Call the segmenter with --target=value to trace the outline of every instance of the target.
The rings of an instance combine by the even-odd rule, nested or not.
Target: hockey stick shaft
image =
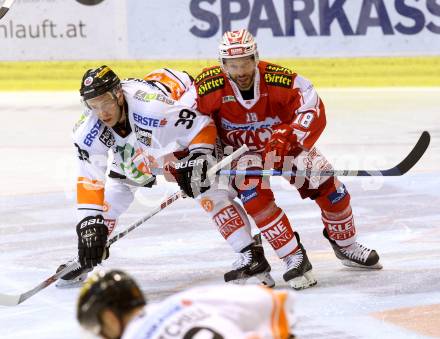
[[[236,176],[234,175],[251,176],[282,176],[291,177],[295,176],[299,177],[322,176],[320,177],[333,176],[401,176],[410,170],[420,159],[428,148],[430,141],[430,134],[426,131],[424,131],[410,153],[397,165],[389,169],[377,170],[325,170],[321,171],[317,170],[274,170],[270,169],[264,170],[219,170],[217,175]],[[155,168],[153,172],[154,175],[163,175],[165,171],[163,168]]]
[[[325,170],[321,171],[311,170],[284,171],[278,170],[221,170],[217,173],[220,175],[234,175],[257,176],[285,176],[289,177],[296,176],[300,177],[319,176],[323,177],[330,176],[401,176],[410,170],[420,159],[428,148],[430,141],[430,134],[426,131],[424,131],[419,138],[416,144],[408,155],[397,165],[389,169],[381,170]]]
[[[178,191],[170,196],[166,199],[154,210],[148,215],[142,218],[128,227],[127,229],[117,234],[107,241],[107,246],[109,246],[118,240],[126,235],[149,219],[163,209],[171,204],[182,196],[182,191]],[[240,156],[248,150],[248,146],[244,145],[242,147],[235,151],[231,154],[223,159],[211,168],[208,171],[207,176],[211,177],[215,176],[217,172],[228,165],[234,160]]]
[[[4,4],[0,7],[0,20],[4,17],[12,5],[15,0],[5,0]]]
[[[45,280],[35,287],[30,290],[18,295],[14,295],[0,294],[0,305],[7,306],[15,306],[30,298],[56,281],[61,277],[74,270],[80,268],[80,265],[76,257],[71,263],[61,270]],[[107,246],[111,246],[115,242],[125,236],[171,204],[177,200],[183,195],[181,191],[174,193],[168,197],[150,213],[132,224],[124,230],[115,235],[107,241]],[[243,145],[242,147],[223,159],[207,171],[208,177],[213,177],[222,168],[230,164],[234,160],[240,156],[248,150],[247,146]]]

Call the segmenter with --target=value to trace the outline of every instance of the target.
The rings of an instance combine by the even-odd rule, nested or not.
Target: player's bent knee
[[[321,210],[326,212],[337,213],[344,211],[350,204],[350,195],[344,184],[335,178],[335,180],[329,180],[329,184],[325,183],[320,189],[319,196],[315,199],[316,203],[320,206]]]

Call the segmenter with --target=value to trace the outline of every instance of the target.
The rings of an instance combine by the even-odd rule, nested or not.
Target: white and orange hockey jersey
[[[123,334],[122,339],[159,339],[198,338],[251,339],[285,339],[293,337],[293,328],[295,317],[293,310],[294,292],[287,290],[274,290],[254,285],[219,285],[215,286],[198,287],[176,294],[155,305],[147,305],[143,313],[131,321]]]
[[[73,137],[78,153],[79,172],[77,184],[77,197],[78,219],[102,213],[104,204],[104,186],[106,175],[110,172],[110,176],[126,180],[129,184],[143,186],[153,179],[150,168],[163,166],[164,159],[175,152],[196,150],[207,153],[213,151],[216,137],[216,129],[211,119],[186,106],[171,98],[178,98],[180,94],[175,92],[176,87],[169,92],[170,86],[149,78],[149,81],[137,79],[129,79],[121,82],[124,95],[128,109],[128,122],[132,131],[128,136],[122,137],[102,123],[97,116],[86,110],[81,119],[75,127]],[[187,73],[175,72],[188,82],[181,89],[188,88],[191,81]],[[110,153],[112,164],[108,166]]]

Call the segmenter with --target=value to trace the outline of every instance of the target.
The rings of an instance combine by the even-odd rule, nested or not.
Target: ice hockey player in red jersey
[[[195,78],[194,87],[186,95],[193,95],[197,110],[213,118],[223,145],[237,148],[244,144],[248,145],[251,151],[237,164],[247,169],[267,169],[272,168],[288,170],[312,169],[316,171],[332,169],[331,165],[314,145],[326,126],[325,107],[310,81],[287,68],[259,60],[255,38],[245,29],[224,33],[219,48],[220,65],[205,69]],[[286,268],[283,279],[296,289],[307,288],[317,283],[312,274],[312,267],[298,233],[294,231],[288,217],[276,203],[268,180],[257,177],[248,176],[234,181],[232,185],[242,202],[246,211],[253,219],[261,232],[280,258],[285,262]],[[336,177],[288,177],[289,182],[296,187],[303,199],[313,199],[320,209],[324,227],[323,234],[330,243],[336,255],[344,265],[366,268],[381,268],[377,252],[356,242],[357,233],[350,202],[350,195],[343,183]],[[235,251],[242,253],[242,260],[235,265],[235,269],[225,275],[225,281],[234,281],[254,274],[254,268],[268,265],[250,234],[250,227],[244,223],[231,223],[221,208],[228,195],[221,190],[212,189],[202,195],[201,204],[212,217],[224,237]]]
[[[215,126],[210,118],[195,111],[177,101],[193,82],[189,74],[168,69],[160,69],[149,74],[143,79],[130,79],[122,80],[106,65],[94,69],[90,69],[84,74],[81,84],[80,93],[85,105],[82,117],[75,127],[73,135],[74,143],[78,153],[77,200],[78,223],[76,229],[78,240],[78,256],[82,267],[62,277],[57,283],[57,287],[68,287],[81,284],[90,270],[108,256],[109,252],[106,246],[108,235],[116,226],[120,215],[126,211],[134,199],[135,191],[140,188],[148,188],[155,184],[155,178],[152,174],[152,168],[161,167],[177,154],[182,166],[177,166],[173,174],[181,189],[189,196],[194,196],[196,191],[202,192],[209,188],[203,186],[208,166],[208,160],[214,149],[217,135]],[[201,159],[197,163],[192,159]],[[112,159],[110,165],[107,159]]]
[[[255,286],[216,285],[196,287],[173,295],[156,304],[148,304],[138,284],[125,272],[117,270],[99,271],[88,279],[81,290],[77,305],[77,318],[81,326],[88,331],[103,338],[110,339],[120,338],[125,339],[178,339],[201,338],[248,339],[287,339],[294,338],[293,332],[295,323],[294,300],[294,292],[287,290],[272,290],[265,287]]]

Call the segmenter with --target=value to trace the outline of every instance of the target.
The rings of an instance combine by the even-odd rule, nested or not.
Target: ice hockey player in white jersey
[[[288,290],[273,290],[265,287],[252,285],[243,286],[237,285],[226,285],[196,287],[173,295],[158,304],[146,305],[146,299],[137,283],[127,274],[118,270],[107,271],[99,271],[87,280],[81,290],[77,305],[77,319],[82,327],[92,333],[106,339],[195,339],[199,338],[222,339],[281,339],[294,338],[293,331],[295,316],[293,309],[295,292]]]
[[[182,163],[173,174],[181,189],[190,197],[194,197],[208,189],[209,185],[205,183],[209,159],[213,151],[216,138],[216,129],[211,119],[182,104],[177,100],[191,84],[192,80],[187,73],[163,69],[151,73],[143,79],[128,79],[123,81],[106,65],[97,68],[88,70],[83,76],[80,91],[85,107],[85,112],[75,127],[73,136],[78,155],[79,172],[77,182],[77,196],[78,222],[76,229],[78,237],[78,256],[82,268],[66,275],[59,280],[57,286],[61,287],[77,285],[86,278],[87,272],[109,256],[109,252],[105,245],[109,234],[115,228],[119,216],[128,209],[134,198],[135,190],[141,187],[150,187],[155,184],[155,178],[150,170],[155,167],[161,167],[172,158]],[[108,167],[109,157],[112,153],[112,164]]]

